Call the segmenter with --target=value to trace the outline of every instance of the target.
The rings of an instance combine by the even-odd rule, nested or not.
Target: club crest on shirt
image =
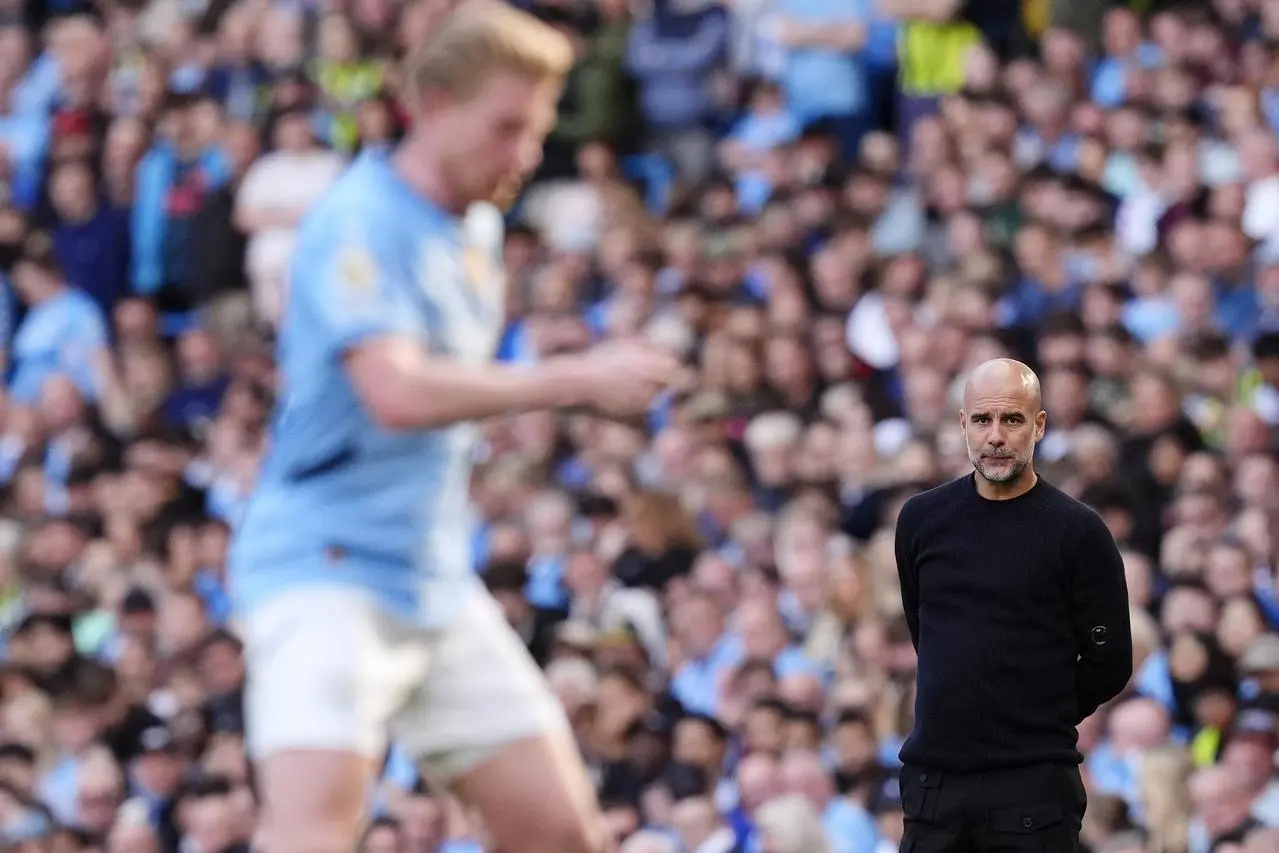
[[[337,279],[348,293],[360,296],[368,296],[372,291],[376,283],[378,272],[377,264],[371,253],[362,246],[351,246],[344,249],[338,258]]]
[[[462,271],[464,280],[471,291],[479,295],[486,295],[491,286],[494,279],[494,268],[487,254],[481,247],[469,246],[462,251]]]

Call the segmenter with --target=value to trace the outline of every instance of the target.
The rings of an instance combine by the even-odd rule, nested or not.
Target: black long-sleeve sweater
[[[1046,762],[1076,763],[1083,760],[1077,748],[1077,724],[1124,689],[1132,673],[1132,647],[1128,598],[1121,555],[1102,520],[1094,511],[1042,480],[1017,499],[990,501],[978,495],[973,474],[912,497],[901,510],[896,529],[896,555],[905,614],[919,658],[915,726],[900,752],[904,763],[966,773]]]

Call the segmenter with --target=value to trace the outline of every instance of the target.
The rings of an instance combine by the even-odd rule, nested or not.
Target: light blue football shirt
[[[55,295],[31,308],[17,330],[12,343],[13,372],[8,390],[14,401],[24,405],[34,404],[38,400],[45,382],[53,376],[62,374],[71,378],[88,401],[96,401],[99,391],[94,359],[108,341],[107,323],[96,303],[82,291],[67,286]]]
[[[342,363],[345,352],[365,341],[391,335],[415,338],[435,355],[473,363],[492,360],[503,325],[502,216],[492,205],[475,205],[459,220],[413,191],[398,175],[387,152],[363,153],[305,219],[299,230],[278,346],[282,385],[258,482],[232,542],[229,585],[239,612],[297,587],[340,584],[371,591],[385,609],[428,625],[442,625],[479,586],[472,570],[468,492],[478,427],[463,423],[440,429],[392,432],[379,428],[362,406]]]

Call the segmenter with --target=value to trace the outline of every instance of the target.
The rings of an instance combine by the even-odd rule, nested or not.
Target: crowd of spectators
[[[682,355],[687,374],[641,428],[576,413],[538,413],[489,422],[474,485],[476,567],[546,672],[595,775],[609,826],[625,853],[889,853],[903,835],[895,753],[912,720],[914,653],[901,611],[892,544],[895,511],[909,494],[969,470],[956,416],[964,371],[989,357],[1017,356],[1041,372],[1050,427],[1038,453],[1041,474],[1100,511],[1122,547],[1132,605],[1137,672],[1127,693],[1079,726],[1090,802],[1083,838],[1090,853],[1274,853],[1279,850],[1279,588],[1275,573],[1279,492],[1279,1],[1114,4],[1098,0],[538,0],[523,4],[570,36],[579,53],[538,178],[510,216],[510,323],[500,357],[528,361],[611,336],[643,334]],[[451,0],[0,0],[0,264],[6,389],[0,401],[0,848],[21,853],[230,853],[248,850],[257,808],[243,751],[242,660],[222,570],[226,544],[253,481],[273,396],[272,334],[284,300],[294,227],[355,152],[392,143],[403,128],[396,60]],[[365,853],[483,852],[484,828],[391,749],[376,793]]]

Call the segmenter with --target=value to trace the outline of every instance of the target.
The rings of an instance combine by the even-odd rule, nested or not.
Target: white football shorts
[[[443,630],[428,630],[400,620],[377,607],[371,594],[347,587],[319,586],[285,592],[249,611],[241,624],[248,675],[245,701],[247,750],[255,758],[290,749],[346,750],[380,761],[391,737],[434,783],[447,785],[508,744],[529,736],[568,728],[567,718],[526,649],[488,593],[479,588],[459,616]]]

